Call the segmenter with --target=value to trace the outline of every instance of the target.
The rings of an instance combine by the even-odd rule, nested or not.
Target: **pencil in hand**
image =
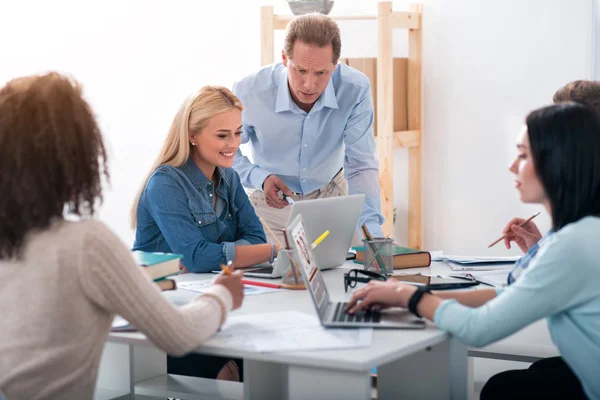
[[[221,264],[221,270],[227,275],[231,276],[232,274],[232,272],[230,268],[228,267],[232,265],[232,261],[229,261],[227,265]]]
[[[540,212],[538,212],[533,215],[519,224],[518,225],[519,227],[523,227],[525,225],[540,214]],[[495,245],[501,241],[510,234],[510,231],[508,231],[508,232],[490,244],[488,247],[489,248],[493,247]]]

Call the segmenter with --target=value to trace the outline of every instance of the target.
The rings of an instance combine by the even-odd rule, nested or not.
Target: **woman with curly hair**
[[[232,309],[239,308],[244,298],[240,274],[218,276],[209,292],[178,309],[168,302],[149,278],[138,269],[127,247],[102,223],[92,218],[102,199],[102,181],[109,178],[106,152],[101,133],[91,109],[82,97],[81,88],[75,81],[56,73],[49,74],[21,78],[8,82],[0,91],[0,276],[4,288],[0,292],[0,312],[4,320],[0,334],[0,390],[10,399],[73,399],[92,398],[102,350],[115,314],[122,315],[161,349],[170,354],[184,354],[198,347],[216,332]]]

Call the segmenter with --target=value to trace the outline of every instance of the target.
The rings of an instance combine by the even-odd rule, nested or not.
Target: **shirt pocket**
[[[216,215],[214,212],[193,211],[193,209],[192,214],[196,224],[202,233],[205,240],[212,242],[216,242],[219,236],[219,232]]]

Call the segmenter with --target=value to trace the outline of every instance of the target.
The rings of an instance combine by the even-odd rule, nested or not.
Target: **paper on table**
[[[494,263],[513,263],[517,261],[521,256],[507,256],[503,257],[491,256],[467,256],[451,255],[447,255],[443,257],[443,261],[448,261],[456,263],[461,264]]]
[[[446,261],[446,263],[452,271],[478,271],[476,272],[485,271],[509,271],[513,268],[514,264],[500,263],[467,263],[465,264],[461,263],[457,263]]]
[[[507,286],[507,281],[508,275],[510,270],[479,271],[470,273],[454,273],[449,276],[461,276],[470,275],[479,282],[488,285],[495,287],[502,287]]]
[[[212,283],[212,280],[197,280],[199,281],[194,281],[178,282],[177,286],[179,290],[180,289],[201,293],[205,293]],[[285,289],[283,289],[258,286],[244,285],[244,295],[252,295],[268,293],[281,291]]]
[[[372,329],[327,329],[323,328],[316,317],[294,311],[286,311],[244,316],[235,316],[228,319],[219,333],[206,344],[220,344],[234,347],[251,348],[263,352],[315,350],[322,349],[335,349],[367,347],[372,343]]]

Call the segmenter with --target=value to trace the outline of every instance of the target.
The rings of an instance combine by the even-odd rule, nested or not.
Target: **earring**
[[[196,144],[192,142],[192,144],[191,142],[192,146],[195,146]]]

